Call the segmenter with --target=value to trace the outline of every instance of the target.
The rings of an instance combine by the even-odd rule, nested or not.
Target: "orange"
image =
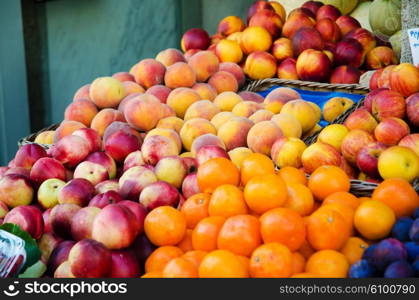
[[[196,268],[199,268],[199,266],[201,263],[203,259],[208,253],[209,252],[197,250],[192,250],[194,251],[188,251],[181,257],[191,262],[195,265]]]
[[[245,268],[247,272],[248,273],[249,273],[250,265],[250,260],[249,258],[245,256],[237,255],[237,257],[242,264]]]
[[[284,181],[287,185],[296,184],[300,184],[307,185],[308,180],[304,172],[304,171],[301,170],[294,167],[286,166],[287,167],[282,167],[277,173]]]
[[[355,227],[360,234],[364,237],[371,240],[380,239],[386,237],[390,232],[396,220],[395,214],[391,208],[385,204],[379,201],[371,200],[364,202],[359,206],[355,212],[354,219],[354,223]]]
[[[221,229],[218,236],[217,243],[218,249],[228,250],[237,255],[248,256],[261,244],[260,223],[256,217],[248,215],[238,215],[229,218],[226,220]]]
[[[191,262],[181,257],[180,257],[172,259],[170,262],[168,262],[162,272],[163,278],[197,278],[198,276],[198,272],[196,266]]]
[[[225,158],[213,158],[200,165],[197,172],[197,177],[198,185],[201,191],[207,193],[211,193],[219,186],[225,184],[231,184],[237,186],[239,185],[240,177],[239,171],[235,165],[229,160]]]
[[[360,199],[359,199],[355,196],[347,192],[335,192],[324,199],[323,204],[324,206],[325,204],[338,203],[343,204],[348,206],[355,210],[360,204]]]
[[[243,192],[237,187],[233,185],[225,184],[227,185],[222,185],[216,188],[211,196],[210,201],[208,207],[208,211],[210,216],[219,216],[228,217],[241,214],[248,214],[248,209],[246,203],[244,199]]]
[[[193,250],[192,241],[192,231],[191,229],[187,229],[185,234],[184,237],[181,242],[179,242],[176,246],[180,248],[182,251],[187,252]]]
[[[368,197],[361,197],[359,198],[360,204],[366,201],[372,200],[372,198]]]
[[[146,273],[139,278],[161,278],[163,277],[161,272],[149,272],[147,273]]]
[[[306,259],[304,257],[302,254],[298,252],[294,252],[293,254],[292,252],[292,274],[298,274],[304,272]]]
[[[192,243],[194,250],[211,251],[217,249],[217,240],[219,232],[221,228],[225,221],[225,217],[216,216],[211,217],[207,217],[200,221],[194,229],[192,233]]]
[[[324,200],[328,196],[336,192],[348,192],[350,188],[350,180],[347,174],[340,168],[336,166],[326,165],[318,168],[312,173],[310,177],[308,182],[308,186],[317,200]]]
[[[402,179],[395,178],[393,179],[387,179],[382,182],[378,186],[374,191],[372,195],[372,199],[379,201],[386,204],[393,210],[397,217],[404,216],[411,216],[416,208],[419,206],[419,196],[413,188],[409,183],[409,182]]]
[[[300,246],[299,253],[301,253],[303,255],[306,260],[314,253],[315,253],[315,251],[307,240],[305,240],[301,247]]]
[[[342,215],[347,223],[350,227],[352,230],[355,210],[348,206],[344,204],[338,203],[328,203],[330,204],[322,205],[323,208],[329,208],[333,210],[334,210]]]
[[[251,277],[258,278],[285,278],[289,277],[292,273],[292,254],[290,250],[285,246],[279,243],[267,243],[269,244],[264,244],[257,248],[253,253],[250,259],[250,273]]]
[[[241,179],[242,184],[245,185],[247,184],[249,180],[256,176],[266,175],[275,173],[275,168],[274,164],[271,159],[267,156],[263,154],[257,153],[252,153],[243,160],[240,167]]]
[[[155,272],[162,272],[167,263],[174,258],[180,257],[184,254],[182,250],[176,247],[170,246],[164,246],[158,248],[152,252],[150,256],[147,259],[145,263],[145,271],[146,273]]]
[[[210,199],[210,195],[205,193],[199,193],[190,197],[185,201],[180,209],[184,216],[186,220],[187,228],[193,229],[199,221],[208,216],[208,207]]]
[[[244,191],[244,197],[247,204],[250,209],[256,213],[261,214],[269,210],[274,208],[281,207],[285,202],[287,198],[288,194],[286,185],[280,177],[274,174],[258,176],[252,178],[246,185]]]
[[[292,275],[290,278],[317,278],[321,277],[321,276],[314,274],[303,272],[304,273],[300,273]]]
[[[335,210],[328,208],[322,207],[312,214],[307,220],[306,228],[307,230],[307,240],[314,249],[319,250],[329,249],[338,250],[341,248],[350,236],[351,228],[343,216]]]
[[[345,256],[349,263],[351,265],[358,261],[359,259],[360,261],[365,250],[369,246],[367,242],[366,242],[360,238],[356,237],[350,237],[347,241],[344,246],[341,250],[340,252]]]
[[[146,234],[148,239],[155,245],[160,246],[175,245],[180,242],[183,238],[185,234],[186,230],[186,222],[185,218],[181,212],[172,207],[168,206],[161,206],[154,209],[148,213],[144,221],[144,230]]]
[[[248,273],[245,267],[240,259],[236,255],[229,251],[225,250],[215,250],[206,255],[202,261],[199,267],[199,278],[248,278]]]
[[[306,233],[305,224],[303,218],[299,214],[292,210],[285,208],[276,208],[271,210],[270,210],[263,214],[260,219],[261,229],[261,233],[264,243],[270,243],[275,242],[280,243],[288,247],[291,251],[295,251],[299,249],[305,241]]]
[[[348,262],[343,254],[338,252],[334,250],[321,250],[312,255],[308,260],[306,264],[306,272],[324,277],[333,278],[343,278],[347,277],[349,266]]]
[[[287,184],[288,196],[286,201],[284,207],[295,211],[302,216],[310,215],[313,211],[314,205],[314,199],[311,190],[306,186],[302,184],[298,183],[290,183],[292,184]]]

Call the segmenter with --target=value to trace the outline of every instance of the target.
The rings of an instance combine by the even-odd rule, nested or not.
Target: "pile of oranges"
[[[284,167],[277,172],[270,158],[262,154],[254,153],[243,159],[239,169],[227,158],[212,158],[200,166],[197,173],[198,184],[202,192],[191,196],[177,209],[163,205],[151,211],[145,219],[145,233],[149,240],[158,247],[146,260],[144,277],[187,278],[258,277],[346,277],[351,264],[359,260],[370,243],[388,235],[397,217],[409,214],[418,206],[419,197],[407,181],[399,179],[386,180],[378,186],[371,198],[358,198],[350,193],[350,180],[343,170],[335,166],[321,166],[307,179],[303,171],[292,167]]]

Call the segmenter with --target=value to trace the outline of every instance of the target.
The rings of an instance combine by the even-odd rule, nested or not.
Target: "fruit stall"
[[[157,31],[168,35],[169,44],[159,45],[165,39],[155,35],[147,40],[159,49],[139,56],[134,52],[120,55],[133,44],[131,36],[123,35],[121,44],[113,44],[114,33],[103,44],[103,54],[87,49],[94,61],[83,67],[72,65],[68,75],[54,73],[49,96],[60,98],[77,81],[68,102],[49,101],[49,118],[37,119],[43,127],[15,138],[19,148],[0,170],[0,277],[109,278],[248,278],[276,277],[281,278],[367,278],[371,277],[404,278],[419,277],[419,65],[415,65],[416,50],[406,50],[406,26],[419,27],[417,16],[408,16],[403,13],[418,4],[413,1],[380,0],[368,1],[277,1],[236,2],[231,13],[222,7],[210,8],[222,14],[215,24],[207,1],[198,1],[190,8],[174,6],[165,13],[176,12]],[[94,7],[86,8],[79,3],[73,8],[84,15],[99,14]],[[96,76],[89,66],[95,67],[103,59],[111,62]],[[67,1],[56,1],[46,12],[57,14]],[[76,50],[59,45],[60,38],[49,42],[63,54]],[[66,26],[50,21],[51,31],[64,34]],[[181,34],[161,30],[180,21]],[[135,28],[135,13],[129,10],[130,18],[126,28]],[[33,84],[28,87],[29,95],[38,95]],[[144,23],[156,13],[151,13],[137,22]],[[3,111],[3,122],[14,122]]]

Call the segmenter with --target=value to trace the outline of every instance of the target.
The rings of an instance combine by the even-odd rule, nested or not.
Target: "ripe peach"
[[[230,73],[231,72],[222,71],[218,71],[211,76],[208,82],[217,92],[219,94],[228,91],[237,92],[238,90],[238,82],[235,76]]]
[[[353,104],[354,103],[351,99],[344,97],[334,97],[330,99],[323,105],[323,116],[326,121],[331,122],[333,121],[344,112],[350,108]]]
[[[68,135],[70,135],[75,131],[82,128],[86,128],[87,127],[83,124],[79,122],[75,121],[70,121],[64,120],[54,132],[54,137],[53,139],[54,143],[58,142],[60,139]]]
[[[392,90],[382,90],[373,98],[372,103],[372,113],[375,118],[380,121],[384,120],[385,118],[392,117],[402,118],[405,116],[406,108],[406,103],[404,98],[401,94],[396,91]]]
[[[316,24],[316,27],[315,27],[320,34],[324,41],[332,42],[335,43],[340,40],[341,36],[341,32],[339,26],[333,21],[330,19],[327,18],[319,20]]]
[[[249,27],[244,30],[241,36],[240,40],[241,44],[240,45],[245,55],[247,55],[253,52],[260,51],[267,51],[271,48],[272,42],[272,38],[269,32],[265,28],[258,26],[252,26],[254,27]]]
[[[340,166],[342,159],[340,153],[331,145],[319,142],[316,142],[306,148],[302,154],[301,158],[304,170],[306,173],[310,174],[315,171],[319,167],[325,165],[331,165]]]
[[[298,57],[304,50],[308,49],[323,50],[324,46],[324,42],[322,37],[320,33],[314,28],[308,28],[304,27],[296,31],[291,40],[292,40],[293,54]]]
[[[294,90],[290,88],[282,87],[273,90],[267,95],[264,101],[265,109],[269,110],[275,114],[279,113],[281,110],[284,104],[292,100],[300,99],[301,97],[299,93]]]
[[[351,113],[345,121],[344,124],[349,130],[353,130],[358,129],[364,130],[372,134],[377,126],[378,124],[374,117],[365,109],[364,108],[360,108]]]
[[[143,131],[147,131],[155,127],[158,121],[162,118],[163,110],[162,104],[157,98],[152,95],[147,94],[143,94],[132,99],[128,102],[125,108],[125,117],[128,123],[133,127],[139,130]]]
[[[40,144],[50,145],[53,144],[54,136],[55,132],[52,130],[48,130],[42,132],[37,135],[34,141],[35,143]]]
[[[121,83],[124,82],[128,81],[135,82],[135,79],[133,75],[128,72],[117,72],[112,75],[112,77],[120,81]]]
[[[208,34],[205,30],[198,28],[192,28],[184,33],[181,40],[181,47],[184,52],[185,52],[192,49],[198,49],[205,50],[209,47],[210,43],[210,39]]]
[[[160,181],[164,181],[168,183],[178,189],[181,187],[183,180],[187,174],[187,168],[182,157],[176,156],[169,156],[161,159],[157,164],[155,168],[155,174]]]
[[[52,147],[49,151],[49,155],[63,164],[67,165],[70,167],[74,167],[86,158],[89,153],[90,149],[90,144],[86,140],[79,136],[73,135],[68,136],[64,137],[59,141],[55,144]]]
[[[235,106],[239,103],[243,101],[241,97],[237,94],[233,92],[228,91],[220,93],[214,100],[213,103],[222,111],[232,111]]]
[[[182,87],[192,87],[195,83],[197,79],[197,75],[192,67],[186,63],[182,62],[178,62],[168,67],[164,79],[164,81],[167,87],[174,89]]]
[[[376,46],[376,41],[373,34],[366,29],[362,28],[358,28],[351,31],[343,38],[348,39],[352,38],[356,40],[362,45],[363,49],[363,54],[365,55],[370,51]]]
[[[25,205],[20,205],[22,206],[15,207],[6,215],[4,219],[4,223],[10,223],[18,225],[20,228],[30,234],[31,238],[38,239],[42,236],[44,229],[44,224],[43,220],[42,213],[37,207],[33,206]]]
[[[89,95],[90,91],[90,88],[91,84],[86,84],[78,89],[73,97],[73,101],[81,99],[84,99],[91,100]]]
[[[240,102],[235,105],[232,111],[232,113],[236,115],[236,116],[248,118],[249,117],[258,110],[262,108],[261,104],[251,101],[242,101],[244,102]]]
[[[300,123],[297,118],[293,115],[284,113],[279,113],[281,114],[274,115],[271,119],[281,130],[283,133],[285,137],[291,137],[300,138],[302,134],[302,127]]]
[[[80,99],[74,101],[67,106],[64,115],[64,119],[74,121],[80,122],[86,126],[90,126],[91,122],[94,117],[98,112],[96,105],[92,101],[85,99]]]
[[[261,109],[257,111],[249,117],[249,120],[256,124],[257,123],[264,121],[269,121],[274,115],[271,111],[263,109]]]
[[[149,184],[157,181],[157,178],[154,172],[142,166],[137,166],[131,168],[124,172],[124,173],[119,180],[120,192],[121,196],[125,199],[138,200],[138,197],[143,189]]]
[[[282,79],[297,80],[299,79],[297,72],[296,65],[296,60],[292,58],[286,58],[286,59],[282,61],[279,65],[277,70],[277,74],[278,78]]]
[[[302,128],[302,132],[305,133],[311,129],[319,122],[319,118],[314,108],[307,102],[303,100],[291,100],[284,105],[281,111],[281,113],[289,114],[294,116],[300,123]]]
[[[353,39],[345,39],[337,43],[336,50],[334,58],[337,65],[350,65],[356,68],[358,68],[363,64],[365,55],[364,55],[362,46],[357,40]]]
[[[201,118],[195,118],[185,122],[180,132],[180,136],[184,147],[187,151],[190,151],[193,141],[198,137],[207,133],[216,134],[216,129],[213,124],[211,124],[208,120]]]
[[[46,157],[37,160],[32,167],[30,174],[30,180],[36,184],[34,185],[39,185],[46,180],[52,178],[56,178],[64,181],[66,178],[66,174],[64,166],[58,161],[52,158]]]
[[[361,27],[361,25],[358,20],[351,16],[347,15],[342,15],[344,16],[341,16],[335,21],[337,25],[338,25],[341,32],[341,35],[344,36],[351,31]]]
[[[291,58],[294,56],[293,51],[292,43],[290,39],[286,38],[282,37],[284,38],[278,38],[280,39],[274,41],[271,52],[272,52],[273,56],[279,61],[281,61],[287,58]]]
[[[120,81],[112,77],[102,77],[95,79],[92,83],[90,87],[89,94],[90,98],[98,108],[112,108],[117,107],[120,102],[126,95],[125,89]]]
[[[290,15],[284,24],[282,31],[282,35],[287,38],[292,38],[296,31],[298,31],[300,28],[307,27],[313,28],[315,25],[315,20],[306,14],[302,12],[297,12],[292,15]]]
[[[351,165],[356,166],[356,158],[360,150],[369,143],[374,142],[373,136],[367,132],[359,129],[356,129],[349,132],[345,137],[342,142],[341,149],[343,156]]]
[[[272,121],[263,121],[256,124],[249,130],[247,138],[247,143],[249,148],[254,152],[261,153],[270,156],[272,146],[277,139],[278,139],[284,136],[280,128]]]
[[[263,103],[264,102],[264,98],[260,95],[254,92],[244,91],[243,91],[239,93],[239,96],[245,101],[251,101],[259,103]]]
[[[355,84],[359,83],[360,75],[361,77],[361,72],[356,68],[350,65],[343,65],[339,66],[333,70],[331,75],[330,80],[331,83],[342,84]]]
[[[172,90],[167,87],[163,85],[156,85],[151,87],[144,93],[149,94],[150,94],[156,97],[160,100],[161,103],[166,103],[168,95],[169,95],[171,91]]]
[[[182,52],[176,49],[172,48],[168,48],[159,52],[156,57],[155,60],[161,63],[166,67],[168,67],[177,62],[186,62],[186,60],[184,57]]]
[[[96,185],[101,182],[109,179],[109,174],[107,169],[102,165],[97,163],[86,161],[84,161],[77,166],[74,172],[74,178],[83,178],[88,180],[94,185]]]
[[[44,148],[43,147],[36,144],[27,144],[20,147],[20,148],[17,152],[14,158],[14,163],[15,167],[22,167],[27,169],[30,170],[36,161],[41,158],[47,156],[47,154]]]
[[[198,137],[193,141],[191,148],[191,152],[193,156],[196,156],[196,154],[199,150],[201,147],[209,145],[214,145],[219,147],[223,149],[227,149],[222,139],[214,134],[208,133],[210,134],[205,134]]]
[[[291,137],[283,137],[275,141],[275,142],[272,146],[271,152],[271,156],[274,163],[280,168],[289,166],[290,167],[300,168],[302,165],[301,158],[302,154],[307,147],[299,138]]]
[[[316,16],[316,20],[318,21],[324,18],[328,18],[334,21],[336,21],[341,15],[341,11],[340,13],[339,9],[332,5],[322,5],[317,11]]]
[[[410,134],[410,129],[407,123],[401,119],[393,117],[385,119],[377,125],[374,131],[374,135],[377,141],[382,143],[386,145],[397,145],[402,138]]]
[[[320,51],[311,49],[307,49],[302,52],[298,58],[296,64],[297,73],[300,79],[308,81],[313,81],[324,82],[329,80],[331,69],[331,64],[330,60],[327,55]]]
[[[160,136],[164,136],[170,139],[175,142],[178,147],[179,151],[183,150],[182,149],[182,145],[181,140],[178,133],[175,130],[163,128],[155,128],[148,132],[144,139],[146,139],[152,136],[158,135]]]
[[[112,123],[116,121],[119,121],[124,122],[125,120],[124,115],[119,111],[114,109],[108,108],[109,109],[104,109],[99,112],[93,119],[91,124],[91,128],[97,131],[102,138],[103,136],[105,131],[108,126]]]
[[[209,120],[211,120],[216,114],[220,112],[220,108],[215,104],[209,100],[201,100],[196,102],[195,102],[191,105],[189,107],[186,111],[184,116],[184,120],[186,121],[195,118],[203,118]]]
[[[183,125],[184,121],[181,119],[177,117],[171,116],[173,117],[167,117],[162,119],[157,123],[156,128],[163,128],[175,130],[178,134],[179,133],[181,128]]]
[[[217,43],[216,47],[215,48],[215,52],[217,56],[221,62],[230,62],[237,63],[241,62],[243,57],[243,53],[238,43],[234,41],[225,39]]]
[[[370,51],[367,53],[366,60],[366,66],[370,69],[378,69],[383,68],[389,65],[393,65],[397,64],[397,58],[395,54],[391,48],[384,46],[381,46],[374,48]]]
[[[254,14],[250,19],[248,23],[249,27],[254,27],[259,26],[265,28],[273,38],[279,37],[281,33],[281,30],[283,25],[283,21],[279,15],[275,12],[270,10],[260,10]]]
[[[219,63],[219,58],[213,52],[209,51],[200,51],[192,56],[188,61],[188,64],[196,75],[196,81],[201,82],[207,82],[208,78],[218,71]],[[186,87],[192,87],[195,82],[191,85],[186,85]],[[178,74],[178,76],[182,76],[185,74]],[[178,87],[180,86],[175,86]]]
[[[206,83],[196,83],[196,84],[192,86],[192,89],[197,92],[201,99],[213,101],[217,95],[217,93],[215,89],[210,85]],[[240,70],[242,69],[239,66]],[[221,63],[220,66],[221,68]]]
[[[226,122],[235,116],[232,112],[228,111],[222,111],[216,115],[211,119],[211,123],[216,129],[217,130]]]
[[[156,60],[152,59],[145,59],[138,62],[132,74],[134,75],[136,83],[147,89],[155,85],[162,84],[165,77],[166,67],[160,62]]]
[[[390,79],[390,85],[391,89],[397,91],[403,95],[403,96],[407,97],[415,93],[419,92],[419,69],[413,65],[408,63],[402,63],[394,68],[391,72]]]
[[[252,127],[254,123],[248,119],[244,117],[234,117],[222,125],[218,130],[217,136],[222,140],[226,147],[226,150],[229,151],[235,148],[240,147],[245,147],[247,142],[247,136],[249,131]]]
[[[217,30],[217,34],[218,32],[224,36],[228,36],[236,32],[240,32],[245,29],[245,25],[243,22],[240,17],[234,16],[227,16],[219,22]]]
[[[167,105],[172,108],[175,112],[177,117],[183,119],[187,110],[193,103],[198,101],[201,100],[199,94],[192,89],[188,88],[177,88],[172,91],[169,95],[167,101]]]
[[[276,59],[272,55],[267,52],[259,51],[255,51],[257,52],[253,52],[247,57],[244,68],[245,73],[252,79],[255,80],[261,79],[270,78],[274,77],[277,71]]]
[[[104,152],[94,152],[89,155],[85,160],[86,161],[95,163],[101,165],[107,169],[109,175],[109,179],[112,179],[116,177],[116,172],[117,172],[116,168],[116,164],[114,160],[111,156]]]
[[[126,95],[137,94],[141,94],[145,92],[145,90],[143,87],[136,83],[131,81],[124,81],[126,82],[122,82],[122,84],[125,90],[126,94]]]

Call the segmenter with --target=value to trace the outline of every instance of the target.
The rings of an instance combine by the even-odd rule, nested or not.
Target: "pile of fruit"
[[[303,139],[320,130],[319,120],[331,121],[354,104],[347,98],[332,98],[321,108],[312,102],[304,101],[296,90],[285,87],[274,89],[264,98],[253,92],[239,92],[247,78],[265,77],[276,63],[272,55],[254,48],[266,44],[262,36],[271,37],[292,28],[296,33],[314,29],[314,20],[305,14],[329,15],[335,9],[311,1],[284,21],[281,6],[258,0],[249,10],[249,28],[235,16],[220,21],[219,34],[211,39],[201,29],[192,29],[183,36],[181,45],[185,53],[175,49],[164,50],[153,59],[145,59],[134,65],[130,71],[99,78],[79,89],[64,113],[64,121],[54,130],[41,132],[32,144],[23,145],[6,167],[0,167],[0,223],[16,224],[31,235],[41,250],[40,264],[46,268],[45,276],[70,277],[346,277],[352,265],[361,259],[368,245],[386,238],[399,218],[412,215],[419,205],[419,197],[411,184],[419,174],[418,110],[419,70],[410,64],[392,65],[378,71],[370,82],[377,82],[377,88],[366,97],[363,107],[353,112],[343,124],[332,124],[323,129],[313,145],[305,145]],[[359,177],[380,183],[370,198],[359,198],[352,194],[350,179]],[[298,56],[297,63],[305,55],[328,55],[318,50],[306,49]],[[337,43],[356,43],[356,35]],[[305,19],[313,26],[295,29]],[[330,23],[332,19],[319,17],[317,24]],[[278,27],[270,27],[271,20],[280,20]],[[317,61],[309,59],[309,67],[315,66]],[[277,29],[278,33],[269,33],[268,28]],[[243,51],[247,58],[242,69]],[[240,44],[232,38],[240,35]],[[337,69],[352,70],[348,65]]]

